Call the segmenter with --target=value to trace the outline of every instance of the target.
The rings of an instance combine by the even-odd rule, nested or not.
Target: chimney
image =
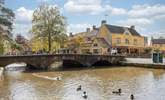
[[[106,24],[106,20],[102,20],[101,25],[102,25]]]
[[[86,31],[88,34],[90,32],[90,28],[87,28]]]
[[[133,24],[130,28],[135,30],[135,26]]]
[[[96,28],[95,24],[94,26],[93,24],[93,30],[97,29]]]
[[[72,32],[70,32],[69,35],[71,38],[73,36]]]

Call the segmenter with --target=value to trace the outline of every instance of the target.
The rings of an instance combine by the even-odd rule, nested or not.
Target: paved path
[[[165,59],[163,59],[163,63],[153,63],[152,59],[150,58],[126,58],[127,62],[126,60],[126,63],[130,63],[143,64],[152,64],[161,65],[165,65]]]

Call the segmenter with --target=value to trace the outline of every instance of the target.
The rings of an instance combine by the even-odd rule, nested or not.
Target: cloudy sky
[[[75,33],[78,32],[85,31],[87,27],[92,27],[92,25],[100,26],[101,20],[106,19],[108,24],[123,26],[126,26],[135,25],[136,28],[138,32],[144,35],[149,36],[153,35],[156,36],[161,36],[159,35],[165,36],[165,0],[6,0],[6,5],[14,11],[16,15],[16,17],[14,25],[14,31],[12,31],[16,34],[22,34],[26,36],[27,37],[31,37],[28,33],[28,31],[31,27],[32,14],[36,7],[37,8],[41,3],[45,2],[51,5],[55,5],[59,7],[61,11],[62,15],[63,15],[67,18],[68,28],[68,33],[71,32]],[[104,16],[107,15],[109,16]]]

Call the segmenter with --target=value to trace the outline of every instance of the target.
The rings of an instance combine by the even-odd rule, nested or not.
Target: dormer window
[[[129,32],[125,32],[126,35],[129,35]]]
[[[129,35],[130,33],[128,29],[128,28],[125,27],[124,30],[124,34]]]
[[[91,38],[89,37],[88,36],[87,41],[91,41]]]
[[[96,43],[92,46],[97,47],[99,45]]]

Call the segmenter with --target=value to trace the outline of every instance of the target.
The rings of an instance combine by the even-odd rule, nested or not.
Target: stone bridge
[[[74,64],[75,62],[80,64],[84,66],[88,66],[88,67],[93,65],[98,62],[107,62],[111,64],[117,64],[122,62],[120,61],[123,61],[125,57],[124,56],[106,55],[92,55],[76,54],[41,54],[39,55],[29,55],[13,56],[0,56],[0,66],[3,67],[4,67],[10,64],[17,63],[22,63],[22,62],[27,64],[27,66],[33,66],[34,68],[43,69],[49,69],[50,65],[54,63],[55,62],[62,62],[67,64],[68,63],[72,63]]]

